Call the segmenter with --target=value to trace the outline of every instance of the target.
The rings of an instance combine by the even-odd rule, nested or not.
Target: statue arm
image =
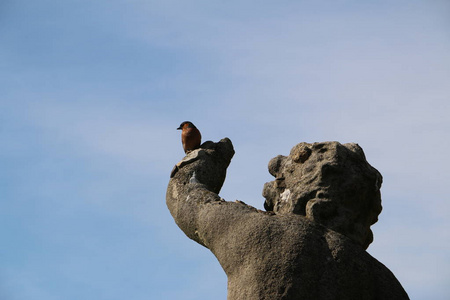
[[[226,138],[217,143],[207,142],[203,144],[201,148],[193,151],[186,156],[181,162],[177,164],[172,172],[172,178],[170,179],[166,195],[166,203],[176,223],[187,236],[209,249],[213,250],[214,241],[220,238],[230,225],[234,223],[239,216],[256,209],[239,203],[227,202],[220,198],[218,194],[223,184],[228,166],[234,153],[234,149],[230,140]]]

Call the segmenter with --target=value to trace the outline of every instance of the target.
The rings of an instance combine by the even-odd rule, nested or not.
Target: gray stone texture
[[[269,162],[269,172],[275,177],[274,181],[265,184],[263,190],[266,211],[259,210],[240,201],[228,202],[220,198],[218,194],[225,179],[227,168],[234,154],[232,142],[226,138],[217,143],[207,142],[198,149],[191,152],[173,168],[166,196],[167,205],[176,223],[187,236],[211,250],[217,258],[228,277],[228,300],[277,299],[345,300],[350,299],[409,299],[405,291],[392,273],[382,264],[365,251],[373,238],[370,226],[376,222],[381,209],[380,189],[382,178],[378,171],[368,164],[361,148],[356,144],[341,144],[337,142],[329,142],[309,144],[302,142],[293,148],[289,156],[277,156]]]

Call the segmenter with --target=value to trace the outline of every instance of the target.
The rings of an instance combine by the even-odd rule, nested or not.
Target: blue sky
[[[383,211],[373,228],[375,240],[367,251],[392,270],[413,299],[448,299],[450,295],[450,207],[447,189],[449,181],[450,83],[450,4],[446,1],[168,1],[4,0],[0,4],[0,136],[1,140],[0,231],[2,238],[0,280],[0,299],[13,300],[44,299],[106,299],[226,299],[226,277],[212,253],[185,237],[176,226],[165,205],[165,191],[172,166],[184,156],[177,127],[182,121],[191,120],[198,126],[205,140],[232,139],[236,151],[220,196],[230,201],[238,199],[262,209],[263,199],[261,195],[263,184],[273,179],[267,171],[267,161],[279,154],[287,154],[296,143],[333,140],[360,143],[370,163],[383,174]]]

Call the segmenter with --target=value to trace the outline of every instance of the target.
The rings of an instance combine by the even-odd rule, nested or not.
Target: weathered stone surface
[[[225,178],[227,168],[234,153],[230,139],[223,139],[217,143],[206,143],[189,154],[173,173],[167,190],[166,201],[170,211],[176,222],[186,235],[212,251],[228,276],[228,300],[292,299],[408,299],[407,295],[393,274],[383,265],[364,250],[371,238],[368,227],[376,221],[376,217],[381,210],[379,191],[382,176],[366,162],[362,151],[356,144],[322,143],[310,144],[302,143],[294,147],[289,156],[278,156],[269,162],[269,172],[276,177],[275,181],[265,184],[264,191],[268,212],[263,212],[241,202],[227,202],[217,196]],[[354,221],[353,228],[350,221]]]

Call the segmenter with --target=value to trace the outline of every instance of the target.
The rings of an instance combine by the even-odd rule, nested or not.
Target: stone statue
[[[227,168],[235,152],[230,140],[226,138],[216,143],[206,142],[198,149],[191,152],[173,168],[167,191],[166,199],[168,207],[177,224],[188,237],[211,250],[217,258],[228,277],[228,300],[277,299],[289,300],[298,299],[324,300],[371,299],[410,299],[392,272],[365,251],[374,238],[369,227],[376,222],[381,209],[380,189],[382,181],[382,175],[366,161],[363,151],[357,144],[341,144],[337,142],[301,143],[292,148],[289,156],[278,156],[269,161],[269,172],[275,177],[274,181],[265,184],[263,191],[265,212],[239,201],[228,202],[220,198],[218,194],[224,182]]]

